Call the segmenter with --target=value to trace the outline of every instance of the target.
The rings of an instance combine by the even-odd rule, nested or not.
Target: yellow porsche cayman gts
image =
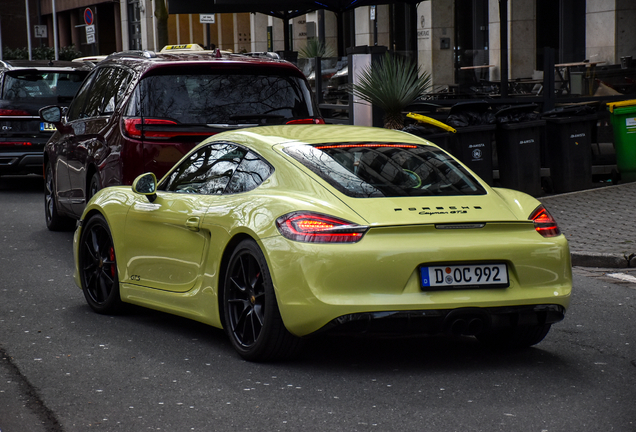
[[[98,192],[86,207],[74,236],[75,278],[91,308],[99,313],[116,313],[126,302],[190,318],[225,329],[235,349],[245,359],[259,361],[285,357],[297,351],[303,338],[324,331],[378,332],[471,335],[488,345],[523,347],[541,342],[553,324],[563,319],[570,300],[572,282],[569,246],[549,212],[533,197],[511,190],[489,187],[458,161],[432,143],[406,133],[374,128],[322,125],[292,125],[243,129],[214,135],[197,146],[158,181],[152,172],[139,176],[131,186],[110,187]]]

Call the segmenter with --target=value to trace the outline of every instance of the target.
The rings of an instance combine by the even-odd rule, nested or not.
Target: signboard
[[[86,36],[87,44],[91,44],[96,42],[95,33],[95,25],[86,25],[85,29],[86,31]]]
[[[200,19],[200,23],[205,24],[214,24],[215,22],[215,14],[201,14],[199,15]]]
[[[34,33],[36,38],[46,38],[47,36],[47,26],[45,25],[35,25],[34,28]]]
[[[84,11],[84,20],[86,25],[88,26],[93,24],[94,22],[94,15],[91,9],[90,8],[86,8]]]

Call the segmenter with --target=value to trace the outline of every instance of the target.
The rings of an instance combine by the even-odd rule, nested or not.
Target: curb
[[[632,264],[636,265],[635,253],[628,256],[622,254],[608,253],[593,253],[587,252],[583,253],[576,252],[572,252],[571,255],[572,266],[607,268],[630,268]]]

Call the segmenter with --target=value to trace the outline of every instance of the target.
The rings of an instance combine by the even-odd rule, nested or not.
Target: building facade
[[[427,0],[416,5],[396,4],[359,7],[338,17],[332,12],[318,11],[292,19],[289,28],[292,51],[301,50],[310,38],[318,37],[338,55],[345,55],[343,47],[366,45],[386,46],[390,50],[416,59],[421,68],[430,73],[435,89],[449,88],[465,82],[484,80],[496,81],[501,78],[501,30],[507,31],[507,54],[509,77],[513,79],[539,77],[543,69],[545,47],[554,49],[556,63],[587,62],[602,65],[617,65],[631,56],[636,58],[636,3],[632,0],[508,0],[505,26],[501,27],[500,0]],[[4,5],[0,13],[0,32],[3,48],[13,48],[27,45],[26,5],[28,5],[32,46],[53,45],[55,28],[59,47],[73,45],[85,55],[107,54],[118,51],[133,49],[158,50],[155,12],[156,0],[125,0],[97,2],[88,0],[27,0],[25,4],[14,2]],[[198,14],[168,15],[168,39],[170,44],[196,43],[209,47],[218,47],[236,52],[284,50],[284,27],[281,19],[261,14],[242,13],[238,14],[217,14],[211,19]],[[36,24],[41,33],[35,38]],[[41,34],[42,26],[46,26],[46,35]]]

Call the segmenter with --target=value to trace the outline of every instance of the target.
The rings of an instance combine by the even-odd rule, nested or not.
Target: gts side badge
[[[405,209],[399,208],[395,208],[393,211],[400,212],[405,210],[411,212],[417,212],[421,215],[433,215],[456,214],[465,214],[472,210],[482,210],[482,206],[450,206],[446,207],[440,206],[435,207],[425,207],[417,208],[413,207]]]

